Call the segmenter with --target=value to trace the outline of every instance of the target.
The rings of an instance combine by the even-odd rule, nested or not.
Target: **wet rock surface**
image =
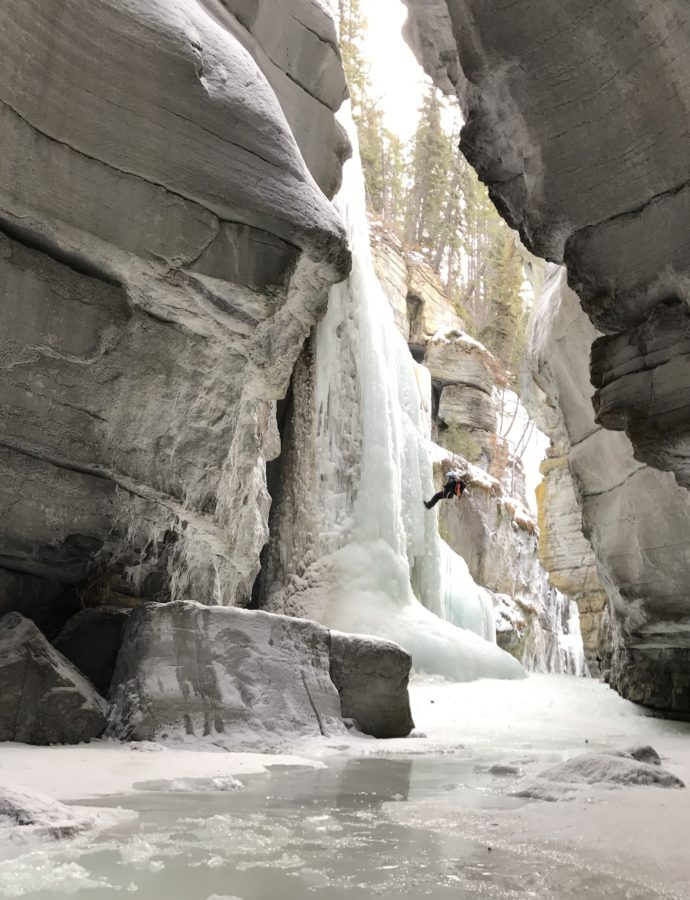
[[[68,660],[52,647],[34,624],[14,611],[0,620],[0,678],[2,682],[2,693],[0,697],[0,740],[43,745],[61,743],[74,744],[100,736],[106,725],[107,705],[92,685]]]
[[[412,661],[411,656],[397,644],[364,636],[350,635],[331,630],[330,665],[330,677],[338,690],[343,718],[352,718],[360,730],[377,738],[406,737],[414,726],[411,713],[408,689],[408,682]]]

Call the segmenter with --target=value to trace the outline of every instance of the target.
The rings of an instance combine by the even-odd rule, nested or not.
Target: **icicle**
[[[312,563],[292,586],[285,606],[340,630],[369,633],[397,640],[412,653],[416,668],[462,681],[480,677],[522,677],[525,673],[517,661],[490,641],[442,619],[444,597],[450,597],[456,619],[493,638],[493,628],[485,620],[485,605],[462,560],[453,560],[451,573],[442,589],[444,559],[434,514],[424,510],[423,499],[433,494],[432,466],[429,454],[431,388],[428,372],[417,367],[394,323],[392,311],[374,272],[370,251],[363,176],[356,145],[356,134],[350,118],[345,123],[355,148],[353,159],[344,166],[343,185],[335,202],[348,230],[354,265],[348,281],[332,289],[326,317],[316,330],[314,390],[317,415],[315,441],[315,534]]]

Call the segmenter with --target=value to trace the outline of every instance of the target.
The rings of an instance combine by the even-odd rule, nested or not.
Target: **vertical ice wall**
[[[327,315],[317,328],[310,359],[296,375],[287,473],[274,519],[268,607],[312,617],[339,630],[376,634],[396,640],[412,653],[416,668],[459,680],[481,677],[520,677],[525,673],[515,659],[482,637],[442,619],[447,591],[442,588],[443,560],[434,514],[425,510],[422,500],[433,493],[432,468],[429,456],[430,416],[430,386],[428,372],[415,364],[394,323],[393,314],[374,272],[370,251],[363,176],[357,151],[345,168],[343,185],[335,203],[346,225],[353,258],[351,278],[331,290]],[[454,601],[460,621],[463,591],[473,603],[478,590],[468,573],[455,569]],[[356,149],[355,129],[348,122],[351,139]]]

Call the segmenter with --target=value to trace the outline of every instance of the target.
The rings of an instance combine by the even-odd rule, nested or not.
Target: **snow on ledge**
[[[274,754],[227,752],[221,747],[210,749],[208,744],[190,743],[188,749],[173,749],[159,743],[144,742],[122,743],[114,741],[95,741],[74,746],[32,746],[16,743],[0,743],[0,785],[15,789],[23,785],[57,800],[75,800],[131,793],[143,789],[146,782],[175,781],[190,779],[225,779],[266,773],[270,768],[286,766],[322,768],[323,763],[287,754]]]

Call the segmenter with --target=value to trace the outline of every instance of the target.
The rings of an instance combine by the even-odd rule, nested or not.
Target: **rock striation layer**
[[[671,483],[654,474],[654,483],[664,486],[660,494],[650,491],[652,467],[673,473],[681,485],[690,486],[687,446],[690,435],[690,368],[687,364],[690,245],[687,236],[690,172],[690,138],[686,125],[690,91],[690,7],[682,0],[623,0],[507,3],[495,0],[404,0],[410,11],[408,30],[412,46],[440,88],[458,93],[465,117],[461,148],[487,185],[495,205],[535,254],[567,267],[568,279],[598,332],[590,331],[596,423],[621,434],[612,444],[597,428],[578,436],[584,448],[568,458],[578,480],[586,467],[585,531],[591,534],[602,577],[613,600],[622,635],[614,639],[612,682],[627,694],[663,708],[690,711],[687,695],[687,601],[679,597],[680,572],[687,566],[685,543],[676,539],[688,531],[683,502],[676,493],[667,508]],[[648,498],[642,519],[631,519],[639,495]],[[674,522],[674,540],[661,546],[668,522]],[[622,476],[627,479],[626,501],[617,490]],[[627,599],[615,599],[619,586]],[[580,346],[587,361],[589,345]]]
[[[184,601],[165,604],[149,604],[134,611],[128,621],[111,688],[110,735],[139,741],[160,738],[208,737],[229,747],[277,745],[288,736],[344,733],[343,718],[353,719],[360,730],[377,737],[406,736],[412,728],[407,685],[412,659],[402,648],[390,642],[335,633],[310,620],[231,608],[212,608]]]
[[[564,269],[552,265],[547,272],[543,293],[536,306],[530,333],[530,364],[535,385],[526,385],[532,408],[565,456],[546,460],[544,492],[552,497],[543,516],[547,523],[543,557],[546,566],[554,566],[555,578],[583,588],[578,597],[586,624],[588,652],[607,670],[607,656],[612,652],[610,683],[627,697],[665,711],[682,714],[690,709],[688,654],[690,631],[690,611],[685,587],[690,576],[690,494],[669,474],[639,463],[625,434],[607,431],[595,423],[586,353],[597,335],[567,283]],[[593,548],[601,584],[610,598],[612,618],[608,637],[605,610],[593,629],[600,590],[591,570],[593,559],[577,532],[581,513],[581,528]],[[570,515],[559,514],[566,507]],[[593,616],[588,620],[588,604]]]
[[[279,452],[274,404],[285,392],[303,341],[323,309],[329,286],[346,275],[350,263],[344,230],[330,203],[349,145],[333,114],[347,93],[332,20],[321,4],[297,0],[245,3],[232,0],[170,4],[161,0],[68,0],[59,4],[7,0],[0,10],[0,288],[4,310],[0,346],[0,509],[0,608],[35,612],[56,633],[49,611],[73,596],[98,577],[106,590],[152,599],[191,597],[206,603],[247,604],[266,537],[269,499],[265,486],[264,463]]]

